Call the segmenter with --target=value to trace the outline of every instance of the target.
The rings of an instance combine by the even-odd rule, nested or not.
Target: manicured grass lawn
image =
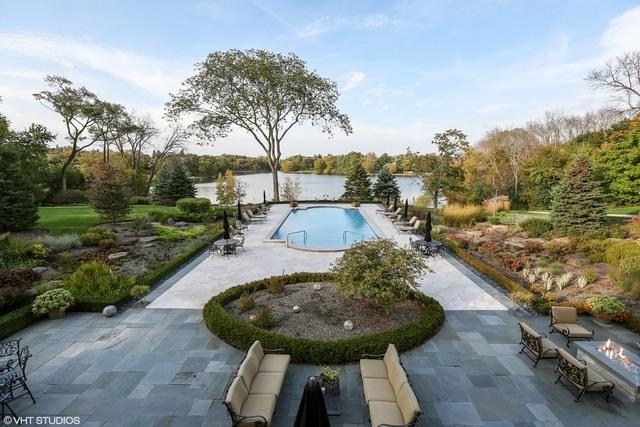
[[[610,208],[606,211],[610,214],[619,214],[636,215],[640,213],[640,206],[628,206],[626,207],[622,207]]]
[[[94,209],[87,205],[74,205],[72,206],[65,206],[43,207],[39,208],[39,220],[36,228],[47,229],[51,234],[58,235],[74,233],[79,234],[83,233],[88,229],[104,222],[98,215]],[[134,205],[129,218],[141,217],[145,217],[150,210],[162,210],[172,213],[177,211],[175,207],[171,206],[151,205]]]

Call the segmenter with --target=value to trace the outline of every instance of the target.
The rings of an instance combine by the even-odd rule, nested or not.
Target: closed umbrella
[[[432,241],[431,233],[432,227],[432,221],[431,214],[430,210],[427,214],[426,223],[425,241],[430,242]]]
[[[393,210],[396,211],[398,207],[397,204],[398,206],[398,196],[396,195],[394,199]]]
[[[267,191],[263,190],[263,204],[266,205],[267,203],[266,196],[266,192]]]
[[[408,199],[405,199],[404,213],[404,217],[407,218],[408,218]]]
[[[385,208],[388,209],[388,207],[390,204],[390,194],[391,193],[387,192],[386,203]]]
[[[226,239],[230,239],[230,228],[228,220],[226,208],[223,213],[223,225],[224,231],[223,238]]]
[[[294,423],[294,427],[330,427],[329,419],[320,383],[315,377],[310,377],[306,384]]]
[[[243,219],[241,217],[241,207],[240,200],[238,200],[237,205],[237,219],[239,220]]]

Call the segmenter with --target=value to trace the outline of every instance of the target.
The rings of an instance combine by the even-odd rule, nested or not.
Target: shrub
[[[492,242],[485,242],[479,246],[477,251],[488,256],[492,257],[497,255],[502,252],[502,249],[500,245],[496,243]]]
[[[583,270],[581,273],[582,276],[584,276],[588,284],[594,283],[597,279],[598,278],[597,273],[596,271],[590,268]]]
[[[116,236],[114,232],[101,227],[94,227],[89,229],[86,233],[80,236],[80,240],[84,246],[98,246],[102,240],[115,240]]]
[[[181,161],[172,161],[166,163],[158,175],[153,188],[152,199],[155,203],[163,205],[174,205],[179,199],[195,197],[195,187],[192,181],[187,174],[187,173]]]
[[[115,240],[111,239],[103,239],[99,241],[99,248],[103,250],[108,250],[112,249],[116,247],[116,243]]]
[[[543,244],[540,242],[531,240],[527,240],[524,244],[524,250],[528,253],[537,253],[543,250]]]
[[[247,311],[253,309],[255,305],[255,302],[251,294],[247,293],[246,293],[242,295],[241,294],[239,301],[239,306],[242,311]]]
[[[153,229],[153,225],[145,218],[135,218],[132,223],[132,227],[133,229],[138,231],[149,230]]]
[[[551,222],[547,220],[542,218],[530,217],[521,222],[520,226],[523,230],[527,232],[529,237],[534,238],[541,237],[553,229]]]
[[[112,272],[107,265],[99,262],[90,262],[81,265],[78,269],[65,280],[65,289],[69,290],[75,297],[79,298],[88,297],[92,298],[99,297],[103,298],[118,297],[129,295],[132,285],[132,281],[127,277],[118,275]]]
[[[509,197],[505,195],[500,195],[502,196],[498,196],[488,199],[487,199],[482,202],[482,206],[485,211],[490,212],[509,211],[511,206],[510,202]]]
[[[256,316],[255,325],[262,329],[268,329],[272,326],[273,322],[272,312],[269,308],[265,307],[260,307]]]
[[[481,212],[481,207],[476,205],[467,205],[463,206],[455,204],[448,204],[443,208],[442,213],[444,223],[449,226],[458,227],[463,227],[472,225],[474,223]]]
[[[38,239],[44,246],[51,250],[55,252],[64,251],[75,248],[78,248],[82,246],[82,242],[77,234],[66,234],[68,235],[55,236],[47,235],[42,237]]]
[[[142,297],[150,292],[150,287],[145,285],[136,285],[131,287],[130,294],[131,297],[136,299]]]
[[[109,163],[101,163],[94,169],[94,179],[91,184],[88,194],[90,205],[99,213],[100,217],[111,222],[115,222],[119,219],[125,217],[130,213],[131,209],[128,186],[124,181],[121,171]]]
[[[516,291],[511,294],[511,299],[517,304],[523,307],[528,308],[532,308],[535,298],[535,297],[531,292],[523,291]]]
[[[633,217],[626,225],[627,229],[631,232],[630,233],[636,236],[640,235],[640,214],[638,214]]]
[[[195,237],[201,236],[207,232],[207,227],[200,225],[193,227],[184,229],[180,229],[175,227],[163,226],[159,226],[155,227],[155,234],[162,240],[172,241],[183,240]]]
[[[552,275],[560,275],[564,273],[566,271],[563,264],[558,262],[554,262],[548,266],[549,270]]]
[[[17,239],[12,239],[8,233],[0,234],[0,270],[5,269],[9,269],[22,268],[28,266],[32,247],[30,243],[26,241]]]
[[[604,255],[607,249],[612,243],[609,241],[604,240],[600,240],[578,239],[576,242],[576,250],[581,253],[589,257],[596,262],[602,262],[604,259]]]
[[[30,303],[33,298],[31,291],[34,283],[41,279],[39,274],[30,269],[20,269],[22,270],[0,271],[0,314]]]
[[[46,314],[52,311],[66,311],[74,302],[74,297],[70,292],[64,289],[54,289],[48,291],[43,294],[36,297],[32,305],[32,312],[36,315]]]
[[[224,306],[244,293],[265,289],[272,278],[265,279],[230,288],[211,298],[203,310],[204,321],[212,333],[234,347],[245,350],[256,340],[260,340],[264,348],[280,348],[290,355],[292,363],[329,364],[337,364],[359,360],[362,354],[383,354],[389,343],[393,342],[401,353],[420,344],[437,333],[444,321],[444,311],[438,302],[420,292],[412,292],[410,298],[419,302],[425,309],[417,319],[393,329],[370,335],[332,341],[324,341],[286,336],[258,328],[236,318],[225,310]],[[295,273],[284,277],[287,284],[333,280],[335,276],[330,273]]]
[[[506,254],[497,258],[497,262],[504,267],[512,271],[516,272],[522,270],[525,266],[529,264],[529,258],[525,256],[515,256]]]
[[[69,189],[66,191],[61,191],[53,195],[50,200],[52,204],[57,205],[83,204],[87,203],[87,197],[84,191],[77,189]]]
[[[36,244],[33,244],[30,251],[32,256],[37,259],[45,259],[49,256],[49,252],[48,250],[43,244],[39,243],[34,243]]]
[[[622,259],[640,256],[640,244],[633,242],[623,242],[621,243],[615,244],[608,247],[605,252],[604,260],[609,263],[616,264]]]
[[[640,274],[640,256],[632,256],[634,257],[625,258],[620,261],[620,268],[624,273],[629,274]]]
[[[585,310],[596,317],[600,317],[616,321],[617,322],[622,322],[626,321],[627,317],[626,309],[617,297],[613,296],[601,295],[587,299],[585,306]]]
[[[8,313],[0,316],[0,340],[8,337],[32,324],[36,320],[32,313],[31,304],[26,306],[22,307]]]
[[[150,221],[155,222],[159,222],[163,224],[166,223],[171,216],[169,213],[163,210],[150,210],[152,211],[148,211],[147,216]]]
[[[547,250],[552,257],[552,258],[557,259],[561,258],[563,256],[568,255],[571,251],[571,246],[572,245],[556,241],[551,241],[547,246]]]
[[[280,294],[284,292],[284,289],[285,281],[275,277],[270,282],[267,287],[267,291],[271,294]]]
[[[209,199],[205,198],[184,198],[176,201],[176,206],[179,211],[191,213],[205,213],[209,211],[211,207],[211,203]]]
[[[134,196],[130,196],[129,201],[131,205],[148,205],[151,203],[150,202],[149,198],[145,196],[133,195]]]
[[[612,284],[621,290],[626,292],[632,290],[632,282],[630,277],[618,269],[614,268],[609,272],[608,277]]]
[[[64,283],[46,282],[37,283],[34,287],[35,290],[37,295],[40,295],[46,292],[51,290],[56,289],[63,287]]]
[[[393,241],[385,239],[357,243],[345,252],[333,265],[332,271],[336,273],[336,291],[345,296],[356,299],[369,298],[380,306],[387,307],[395,302],[406,299],[417,285],[417,280],[423,273],[432,271],[427,266],[426,258],[412,250],[398,247]]]

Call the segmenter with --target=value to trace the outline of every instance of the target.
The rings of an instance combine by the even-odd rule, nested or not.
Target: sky
[[[430,152],[433,133],[459,127],[474,143],[493,127],[515,127],[542,116],[546,110],[579,114],[606,106],[608,94],[593,90],[584,79],[588,72],[618,55],[640,48],[640,2],[620,0],[547,0],[331,1],[222,0],[196,1],[0,0],[0,111],[19,129],[37,121],[58,134],[57,144],[64,144],[64,128],[60,118],[33,99],[32,94],[46,88],[42,77],[56,73],[90,89],[107,101],[120,103],[136,114],[150,116],[163,128],[163,106],[182,81],[193,74],[193,65],[212,51],[258,48],[299,55],[312,70],[337,82],[341,94],[337,106],[351,118],[353,135],[336,134],[331,139],[313,127],[299,126],[283,140],[282,155],[341,153],[352,151],[400,154],[410,147],[413,151]],[[203,145],[191,142],[187,151],[205,154],[262,154],[258,145],[237,129],[226,139]]]

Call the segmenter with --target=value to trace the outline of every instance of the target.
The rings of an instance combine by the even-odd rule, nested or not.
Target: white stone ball
[[[117,309],[114,305],[105,306],[102,312],[103,315],[108,318],[115,316],[116,313],[117,315]]]
[[[346,320],[343,324],[343,326],[344,330],[349,331],[353,330],[353,328],[354,326],[352,321],[350,320]]]
[[[322,289],[322,285],[319,283],[315,283],[313,286],[313,290],[318,291],[320,291]]]
[[[294,305],[296,306],[293,306],[293,312],[295,313],[299,313],[300,311],[300,307],[298,305]]]

